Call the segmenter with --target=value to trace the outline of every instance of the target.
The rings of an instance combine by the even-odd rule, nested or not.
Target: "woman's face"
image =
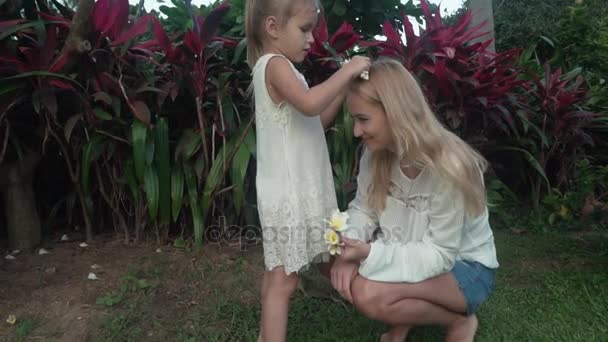
[[[393,145],[392,138],[387,119],[386,114],[381,105],[366,99],[355,92],[351,92],[347,98],[347,108],[354,120],[354,135],[364,141],[370,151],[377,151],[387,149],[392,149]]]

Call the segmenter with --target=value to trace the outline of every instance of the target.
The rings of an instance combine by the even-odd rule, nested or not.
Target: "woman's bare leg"
[[[419,325],[440,325],[447,328],[448,332],[447,337],[449,341],[472,341],[477,328],[477,320],[475,316],[465,317],[464,313],[466,309],[466,301],[458,286],[457,281],[451,273],[447,273],[440,276],[417,283],[388,283],[371,281],[359,276],[355,277],[351,287],[356,307],[368,317],[382,321],[394,327],[391,331],[390,337],[401,338],[398,333],[405,330],[407,335],[407,327]]]

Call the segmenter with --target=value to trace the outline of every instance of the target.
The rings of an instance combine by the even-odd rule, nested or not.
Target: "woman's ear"
[[[265,21],[264,25],[266,33],[271,37],[271,38],[276,39],[278,38],[279,30],[279,24],[277,18],[274,16],[268,16]]]

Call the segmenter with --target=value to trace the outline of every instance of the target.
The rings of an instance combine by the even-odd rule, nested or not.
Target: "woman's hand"
[[[347,261],[340,257],[338,257],[335,261],[331,269],[331,282],[333,287],[347,300],[352,303],[353,300],[350,287],[352,282],[358,271],[359,265],[358,263],[351,262]]]
[[[340,257],[346,261],[357,262],[367,258],[370,252],[371,248],[371,244],[355,239],[350,239],[342,236],[343,249]]]

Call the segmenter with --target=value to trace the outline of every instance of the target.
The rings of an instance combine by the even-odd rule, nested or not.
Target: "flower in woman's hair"
[[[332,229],[328,230],[327,230],[325,234],[325,241],[328,245],[333,246],[338,246],[340,242],[340,237],[336,231]]]
[[[330,218],[329,223],[330,228],[338,232],[347,230],[349,227],[347,223],[349,216],[347,212],[340,212],[339,210],[335,210]]]

